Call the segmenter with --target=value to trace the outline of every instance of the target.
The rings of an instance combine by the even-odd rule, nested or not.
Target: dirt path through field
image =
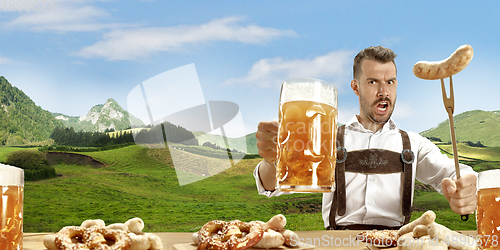
[[[67,164],[90,165],[97,168],[104,167],[108,166],[107,165],[89,156],[81,154],[65,152],[47,152],[47,158],[49,162],[50,165],[54,165],[59,163],[62,162]]]

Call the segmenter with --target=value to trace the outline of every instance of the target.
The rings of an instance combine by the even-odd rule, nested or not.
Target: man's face
[[[396,67],[393,62],[382,63],[372,60],[366,60],[366,59],[361,62],[362,73],[358,79],[351,82],[351,86],[360,100],[360,117],[362,121],[370,123],[377,127],[386,123],[391,116],[395,106],[397,85],[397,74]]]

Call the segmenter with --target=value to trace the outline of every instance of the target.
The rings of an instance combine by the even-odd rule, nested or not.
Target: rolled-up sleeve
[[[259,168],[262,163],[261,161],[256,167],[253,172],[254,177],[256,181],[256,184],[258,192],[260,195],[264,195],[270,198],[270,197],[279,196],[283,194],[288,194],[287,192],[277,191],[279,190],[271,191],[267,190],[264,188],[260,179],[259,172]]]

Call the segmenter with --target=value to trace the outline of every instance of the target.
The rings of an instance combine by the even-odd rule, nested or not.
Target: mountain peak
[[[106,103],[118,103],[112,98],[108,98],[106,101]]]
[[[143,122],[137,118],[132,116],[125,110],[113,99],[109,97],[104,104],[100,104],[93,106],[87,114],[79,117],[75,117],[72,119],[60,119],[65,116],[58,115],[57,118],[63,122],[68,127],[73,127],[77,131],[82,130],[88,132],[93,132],[97,131],[102,132],[106,131],[107,129],[122,130],[132,126],[144,126]]]

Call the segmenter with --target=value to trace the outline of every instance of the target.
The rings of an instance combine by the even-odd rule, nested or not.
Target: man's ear
[[[354,92],[358,97],[359,95],[359,82],[358,84],[357,80],[353,79],[351,82],[351,87]]]

